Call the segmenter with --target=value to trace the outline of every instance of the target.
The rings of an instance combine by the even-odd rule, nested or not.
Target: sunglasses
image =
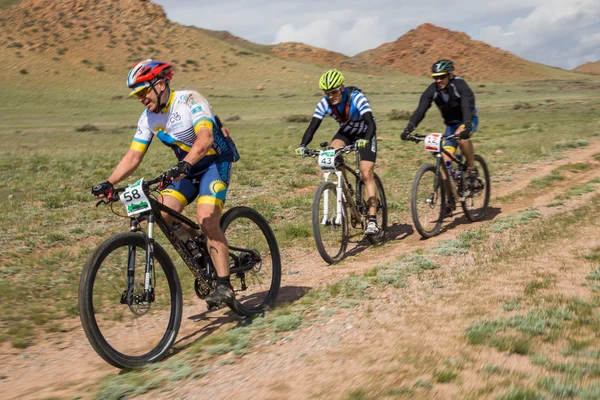
[[[448,76],[448,74],[444,74],[446,75],[436,76],[431,77],[436,81],[441,80],[442,80],[446,79]]]
[[[145,98],[149,92],[150,88],[150,86],[148,86],[135,93],[134,95],[139,99]]]
[[[329,97],[331,97],[337,95],[341,93],[341,87],[338,87],[338,88],[327,91],[324,91],[325,95]]]

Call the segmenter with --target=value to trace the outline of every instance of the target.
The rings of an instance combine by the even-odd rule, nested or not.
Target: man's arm
[[[421,96],[419,103],[417,108],[411,117],[408,123],[406,128],[411,131],[415,129],[418,125],[424,118],[426,113],[431,106],[436,89],[435,86],[435,82],[429,86]]]
[[[370,141],[374,136],[376,132],[376,125],[371,111],[364,113],[362,116],[367,125],[367,131],[365,135],[365,140]]]
[[[214,141],[213,130],[213,126],[212,122],[208,121],[203,121],[202,126],[197,125],[197,130],[196,135],[197,137],[188,153],[182,161],[186,161],[193,166],[198,162],[204,157],[211,147]]]
[[[142,161],[146,152],[141,152],[130,148],[128,151],[120,161],[108,179],[108,183],[109,182],[114,185],[118,183],[131,175],[135,171]]]
[[[464,80],[460,80],[455,83],[458,91],[460,95],[461,105],[461,109],[464,123],[467,130],[470,131],[472,127],[471,126],[472,117],[473,117],[472,111],[474,108],[475,101],[473,92]]]
[[[310,123],[303,136],[300,147],[306,147],[312,140],[314,136],[322,121],[322,119],[317,118],[313,116],[313,117]]]

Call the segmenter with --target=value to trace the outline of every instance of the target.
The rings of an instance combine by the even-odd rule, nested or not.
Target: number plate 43
[[[331,170],[335,169],[335,150],[323,150],[319,155],[318,162],[321,170]]]
[[[440,152],[441,150],[441,146],[442,134],[440,133],[432,133],[427,135],[424,141],[424,144],[425,150],[432,152]]]
[[[147,211],[151,209],[150,203],[143,190],[143,178],[142,178],[136,182],[128,187],[120,196],[120,200],[125,206],[128,216],[132,216]]]

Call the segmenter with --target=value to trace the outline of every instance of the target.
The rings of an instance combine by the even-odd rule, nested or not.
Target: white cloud
[[[393,41],[409,30],[427,22],[450,29],[465,32],[472,38],[512,52],[523,58],[550,65],[572,68],[586,61],[600,60],[600,47],[597,42],[600,31],[600,0],[505,0],[493,2],[483,2],[479,0],[456,0],[450,3],[443,0],[370,0],[331,0],[327,2],[311,0],[298,1],[286,0],[255,0],[251,2],[240,0],[224,0],[208,3],[191,0],[153,0],[163,5],[169,18],[177,22],[217,30],[227,30],[250,41],[267,44],[289,41],[297,41],[350,55],[378,46],[385,42]]]
[[[353,55],[364,50],[370,49],[378,46],[385,41],[386,28],[380,24],[379,17],[359,17],[354,22],[354,24],[347,28],[343,28],[339,22],[331,20],[316,20],[305,25],[296,27],[292,24],[286,24],[280,27],[276,33],[274,43],[278,43],[290,41],[306,43],[314,46],[332,50],[349,55]]]

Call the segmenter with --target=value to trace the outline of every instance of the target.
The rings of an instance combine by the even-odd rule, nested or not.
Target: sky
[[[170,20],[185,25],[191,25],[213,30],[226,30],[234,35],[259,44],[274,44],[291,41],[303,43],[352,56],[363,51],[375,48],[384,43],[394,41],[408,31],[426,22],[452,30],[464,32],[475,40],[479,40],[508,51],[528,60],[565,69],[572,69],[586,62],[600,60],[600,0],[507,0],[493,1],[471,0],[442,1],[438,0],[334,0],[323,1],[307,0],[218,0],[211,2],[192,0],[152,0],[162,6]]]

